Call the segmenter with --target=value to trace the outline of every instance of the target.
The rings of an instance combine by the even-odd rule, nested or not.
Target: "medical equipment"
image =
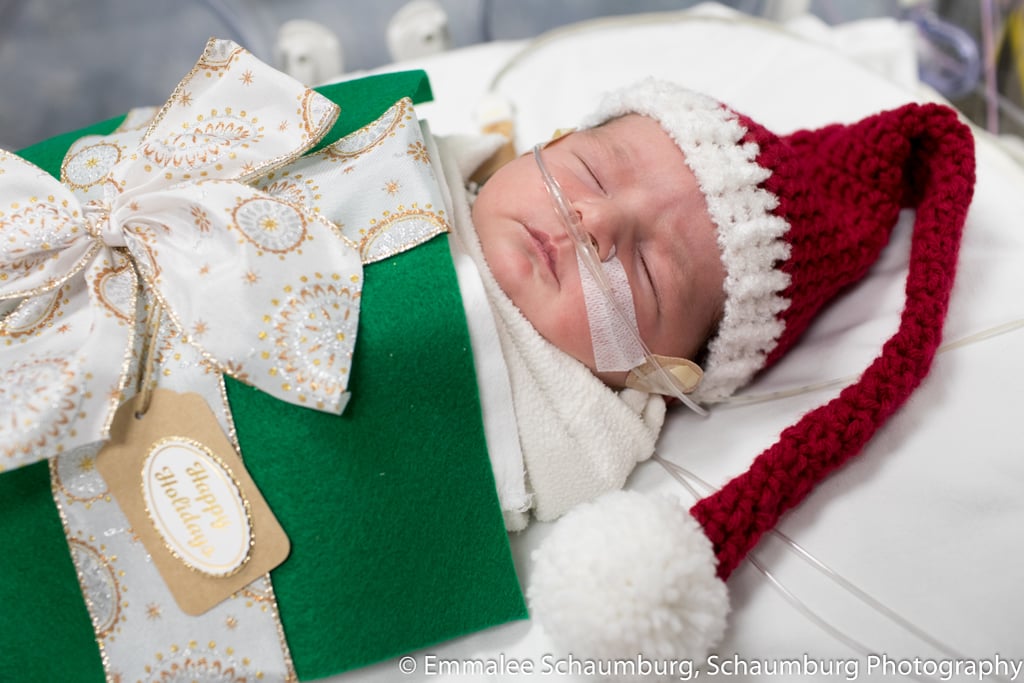
[[[576,249],[596,364],[598,372],[630,370],[629,386],[674,397],[703,417],[708,412],[686,395],[696,389],[701,379],[701,369],[689,360],[654,355],[639,334],[629,283],[621,263],[613,253],[603,261],[595,248],[593,236],[583,231],[578,215],[543,161],[541,143],[533,147],[532,153],[559,218]]]

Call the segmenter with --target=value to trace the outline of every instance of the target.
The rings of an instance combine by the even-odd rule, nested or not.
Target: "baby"
[[[720,514],[730,524],[743,517],[732,507],[763,488],[765,458],[780,458],[778,478],[800,473],[793,493],[781,495],[772,513],[758,516],[764,525],[808,492],[811,482],[856,453],[926,374],[939,340],[955,269],[960,233],[973,188],[973,140],[953,110],[943,106],[910,104],[854,123],[779,136],[710,98],[667,82],[647,80],[610,94],[580,130],[552,141],[539,154],[560,187],[580,228],[603,262],[618,261],[627,279],[640,337],[664,365],[700,360],[704,378],[693,397],[705,404],[726,398],[785,354],[827,302],[863,277],[881,253],[903,207],[917,210],[903,324],[859,382],[790,430],[742,479],[745,494],[727,493],[700,501],[694,513],[705,525]],[[538,160],[526,154],[500,168],[481,188],[471,214],[485,266],[501,292],[490,297],[501,317],[504,296],[546,341],[583,365],[610,388],[629,386],[650,390],[624,372],[606,372],[594,358],[599,340],[592,337],[585,292],[573,245],[543,181]],[[568,392],[577,403],[574,409],[560,409],[556,399],[545,404],[562,422],[543,425],[545,439],[554,430],[568,436],[553,447],[531,438],[531,424],[519,428],[536,517],[548,520],[605,490],[620,488],[635,464],[651,455],[661,422],[657,396],[639,400],[631,391],[580,389],[586,381],[557,386],[539,370],[518,383],[513,369],[512,390],[517,416],[530,415],[529,386],[549,382],[540,393]],[[816,456],[804,433],[814,422],[827,452]],[[653,437],[634,440],[622,436],[631,419],[643,425]],[[502,344],[511,365],[526,342]],[[735,549],[718,571],[727,573],[745,550]],[[743,548],[760,534],[743,529]],[[630,407],[631,415],[608,407],[618,401]],[[791,468],[810,457],[815,466]],[[585,413],[601,415],[596,421],[579,417]]]
[[[489,442],[497,486],[508,529],[522,529],[531,514],[539,520],[553,520],[580,503],[621,487],[636,464],[652,455],[664,418],[666,403],[660,393],[679,396],[694,406],[681,392],[691,392],[700,380],[699,360],[723,312],[725,270],[717,243],[716,230],[696,178],[680,148],[656,118],[628,112],[557,138],[536,152],[578,219],[578,227],[604,267],[614,263],[622,277],[619,284],[640,338],[662,367],[684,372],[686,387],[651,384],[643,378],[643,356],[615,365],[598,357],[601,347],[624,341],[604,338],[594,326],[595,302],[586,297],[588,272],[548,189],[534,154],[525,154],[501,166],[482,186],[472,205],[471,219],[452,221],[455,230],[475,256],[499,327],[503,358],[508,370],[518,449],[504,458],[498,449],[509,450],[507,442]],[[509,409],[485,404],[485,415]]]
[[[593,128],[563,136],[544,148],[545,163],[560,184],[602,261],[617,257],[627,275],[640,335],[654,353],[666,356],[696,359],[720,319],[724,302],[724,270],[704,198],[682,152],[656,120],[633,113]],[[473,208],[473,222],[490,269],[501,288],[546,339],[590,368],[611,386],[625,387],[625,374],[597,371],[574,243],[554,210],[534,158],[526,154],[501,168],[482,188]]]
[[[791,426],[742,473],[684,511],[676,503],[624,492],[598,498],[601,487],[620,488],[634,463],[650,455],[654,445],[618,440],[618,451],[559,452],[540,456],[528,447],[529,433],[520,429],[538,519],[567,513],[531,557],[530,609],[563,651],[596,658],[630,657],[636,652],[661,652],[699,661],[719,644],[729,610],[725,580],[786,511],[800,503],[826,476],[858,453],[925,377],[939,344],[955,275],[960,239],[973,193],[975,164],[972,133],[952,109],[936,104],[908,104],[847,125],[837,124],[780,136],[708,98],[668,83],[647,80],[609,95],[583,130],[549,144],[539,162],[524,156],[500,169],[480,192],[473,215],[482,250],[496,281],[541,335],[615,387],[636,382],[602,372],[598,335],[589,335],[586,274],[576,268],[537,173],[541,163],[555,176],[583,234],[605,262],[620,261],[627,278],[640,335],[658,357],[699,358],[704,370],[698,401],[723,400],[781,357],[798,339],[822,307],[866,275],[886,244],[903,208],[915,209],[903,311],[899,327],[858,380]],[[592,497],[595,503],[567,510],[564,503]],[[545,460],[572,459],[572,467],[558,469]],[[602,601],[592,600],[595,584],[605,590]],[[636,599],[635,586],[642,585],[648,601]],[[613,395],[628,402],[628,389]]]

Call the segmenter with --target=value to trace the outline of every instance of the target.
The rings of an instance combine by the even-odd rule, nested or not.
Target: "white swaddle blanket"
[[[636,464],[650,457],[665,417],[664,399],[633,390],[613,391],[581,364],[545,340],[502,291],[486,263],[472,223],[469,194],[465,188],[466,178],[504,141],[499,137],[456,136],[437,140],[451,201],[450,214],[454,227],[453,252],[473,342],[489,449],[507,528],[521,531],[527,524],[530,509],[538,520],[554,520],[576,505],[623,486]]]

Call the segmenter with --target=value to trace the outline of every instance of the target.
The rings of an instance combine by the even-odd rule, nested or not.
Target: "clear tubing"
[[[567,233],[571,237],[576,248],[579,263],[585,268],[593,283],[593,289],[601,294],[608,310],[612,311],[621,324],[614,326],[614,330],[625,330],[628,340],[619,338],[610,343],[617,344],[629,356],[635,348],[645,361],[655,368],[662,385],[670,389],[672,395],[698,414],[705,416],[708,412],[686,395],[678,380],[661,365],[642,339],[637,328],[634,311],[632,317],[624,308],[623,302],[615,295],[615,289],[609,281],[596,248],[582,228],[578,215],[572,209],[560,186],[544,164],[541,154],[542,144],[533,146],[533,154],[548,192]],[[632,310],[631,293],[628,308]],[[588,319],[592,314],[588,304]],[[585,277],[581,268],[581,280]],[[598,346],[606,342],[599,341]]]
[[[940,640],[898,613],[892,608],[868,593],[818,558],[783,532],[773,528],[769,533],[782,541],[785,548],[833,581],[842,589],[889,621],[952,659],[969,660],[968,656]],[[783,596],[794,607],[807,618],[838,640],[859,653],[866,654],[877,652],[877,648],[868,648],[812,609],[787,587],[752,552],[747,559]],[[660,464],[674,480],[685,488],[695,501],[717,489],[708,482],[689,470],[655,452],[650,459]],[[1004,683],[1008,683],[1007,678],[994,674],[981,677]],[[695,483],[704,490],[704,494],[699,493]],[[936,680],[927,676],[916,680]]]

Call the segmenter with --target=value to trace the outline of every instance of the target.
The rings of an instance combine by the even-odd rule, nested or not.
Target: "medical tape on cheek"
[[[628,371],[644,362],[646,355],[633,330],[637,329],[636,315],[630,286],[623,265],[616,256],[600,263],[610,289],[609,294],[614,300],[614,304],[609,299],[595,279],[581,256],[576,254],[597,372]],[[614,310],[617,304],[619,311]]]

